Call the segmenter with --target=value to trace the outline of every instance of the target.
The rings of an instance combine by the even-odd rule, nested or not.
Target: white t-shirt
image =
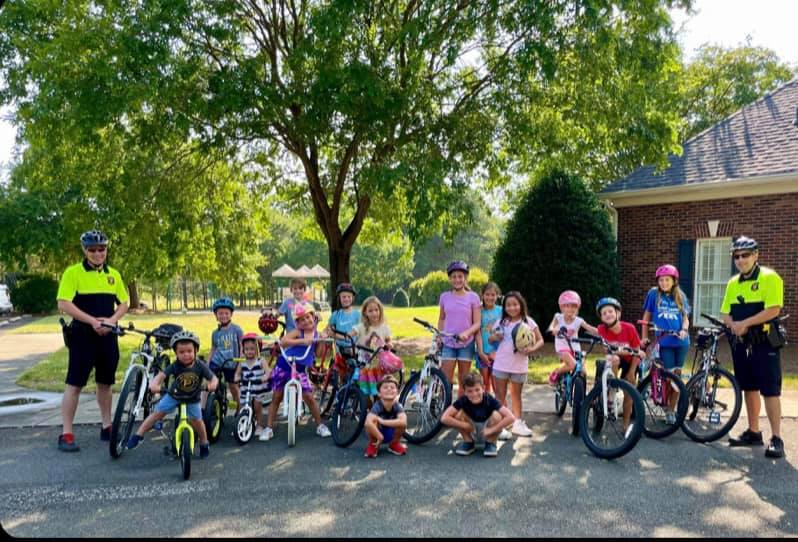
[[[527,372],[529,359],[527,355],[520,352],[513,352],[514,348],[513,344],[512,333],[513,328],[520,323],[520,320],[512,322],[500,320],[494,325],[494,331],[501,328],[503,335],[496,352],[496,356],[493,367],[494,370],[517,374],[524,374]],[[526,322],[533,331],[538,327],[534,320],[528,316]]]
[[[573,322],[569,324],[565,323],[564,315],[560,313],[556,313],[554,317],[556,321],[555,337],[560,327],[565,327],[569,338],[577,337],[580,327],[584,321],[580,316],[575,316]],[[555,338],[555,348],[556,352],[570,352],[568,344],[565,339]],[[570,344],[575,352],[581,351],[580,344],[575,342]]]
[[[369,327],[367,332],[363,323],[358,323],[353,329],[357,336],[357,344],[370,348],[375,349],[384,344],[385,338],[390,337],[391,333],[389,327],[384,323],[374,327]],[[358,349],[359,360],[367,360],[371,359],[372,354]],[[372,334],[376,334],[375,338]]]

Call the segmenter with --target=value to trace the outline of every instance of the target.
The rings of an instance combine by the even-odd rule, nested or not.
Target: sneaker
[[[765,456],[769,458],[780,458],[784,457],[784,445],[783,440],[779,437],[773,435],[765,452]]]
[[[665,418],[665,424],[668,425],[675,425],[676,423],[676,415],[672,412],[667,412]]]
[[[395,455],[402,456],[406,454],[407,448],[399,442],[393,442],[388,445],[388,451]]]
[[[318,425],[316,432],[317,435],[323,438],[329,437],[331,436],[331,432],[330,431],[324,423]]]
[[[548,381],[551,386],[555,387],[559,378],[559,372],[556,370],[549,375]]]
[[[455,450],[456,455],[467,456],[471,454],[476,450],[476,446],[474,442],[467,442],[463,441]]]
[[[764,444],[761,431],[759,432],[754,432],[747,428],[740,436],[736,438],[732,437],[728,439],[729,446],[733,447],[742,446],[760,446]]]
[[[143,437],[136,434],[134,434],[129,437],[127,444],[127,449],[133,449],[139,445],[139,444],[143,439]]]
[[[269,427],[265,427],[262,431],[258,438],[259,441],[266,441],[271,440],[274,436],[273,430]]]
[[[199,458],[201,459],[205,459],[209,457],[210,449],[209,443],[204,443],[206,444],[200,444],[199,447],[200,452],[199,454]]]
[[[79,446],[75,442],[73,433],[67,433],[59,435],[58,440],[58,449],[65,452],[76,452],[80,450]]]
[[[369,458],[376,458],[379,448],[378,444],[370,441],[364,453],[364,457]]]
[[[507,428],[503,428],[498,437],[498,440],[506,441],[512,439],[512,434]]]
[[[254,436],[258,437],[263,433],[264,429],[263,427],[257,426],[254,432]]]
[[[518,419],[512,424],[512,433],[519,436],[526,437],[532,437],[532,432],[527,426],[524,420]]]
[[[483,453],[483,456],[488,457],[497,457],[497,444],[490,442],[486,442]]]
[[[103,441],[109,442],[111,438],[111,427],[110,425],[107,427],[101,428],[100,435],[100,440]]]

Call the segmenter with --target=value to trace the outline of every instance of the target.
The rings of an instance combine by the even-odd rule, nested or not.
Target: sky
[[[766,47],[775,51],[781,60],[794,67],[798,67],[798,40],[795,29],[798,18],[798,0],[695,0],[693,9],[694,13],[689,15],[679,10],[674,10],[672,14],[686,58],[690,60],[694,55],[695,50],[704,43],[712,43],[727,47],[733,47],[744,43],[747,36],[751,36],[753,45]],[[9,120],[11,112],[8,108],[0,109],[0,181],[7,179],[7,167],[12,155],[16,130]]]

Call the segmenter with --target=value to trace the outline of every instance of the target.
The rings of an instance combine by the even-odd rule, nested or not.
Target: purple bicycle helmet
[[[460,271],[467,275],[469,274],[469,270],[468,266],[464,261],[460,260],[454,260],[448,265],[447,270],[447,275],[451,275],[452,272],[456,271]]]

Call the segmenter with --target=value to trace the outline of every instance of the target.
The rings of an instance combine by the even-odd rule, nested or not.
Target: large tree
[[[231,157],[260,165],[284,196],[308,197],[327,245],[333,284],[348,279],[351,251],[368,215],[386,223],[402,223],[411,239],[435,232],[444,219],[468,220],[468,210],[458,204],[461,192],[471,185],[504,183],[514,167],[535,168],[546,162],[567,162],[577,158],[596,179],[643,163],[662,162],[677,142],[671,85],[677,53],[667,9],[690,1],[633,2],[598,0],[553,0],[548,2],[451,0],[375,2],[371,0],[190,0],[101,3],[79,0],[55,3],[44,0],[8,4],[0,15],[0,66],[8,84],[1,90],[4,101],[17,101],[26,114],[72,124],[89,135],[144,112],[156,119],[151,137],[173,128],[209,147],[227,148]]]

